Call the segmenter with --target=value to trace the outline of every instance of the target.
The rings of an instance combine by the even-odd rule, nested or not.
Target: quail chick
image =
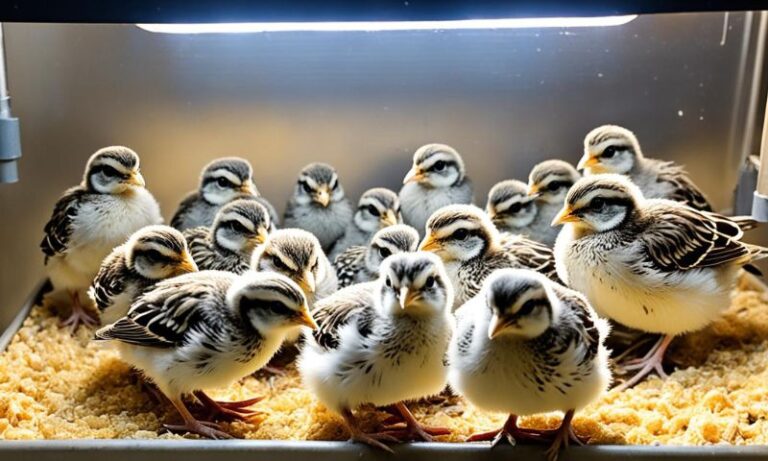
[[[280,273],[290,278],[301,287],[311,306],[317,300],[330,295],[338,289],[338,281],[334,270],[324,253],[317,238],[309,232],[298,229],[281,229],[270,234],[265,243],[254,250],[251,261],[251,269],[258,271],[272,271]]]
[[[335,259],[333,264],[339,281],[339,289],[357,283],[371,281],[377,278],[382,261],[391,255],[406,252],[416,251],[419,241],[418,232],[411,227],[403,224],[396,224],[377,231],[367,246],[354,246],[349,248]]]
[[[208,405],[216,406],[222,413],[233,412],[238,415],[244,404],[258,401],[254,399],[244,402],[215,402],[202,390],[227,386],[264,366],[280,347],[286,334],[303,326],[315,329],[316,325],[309,313],[305,298],[299,287],[289,279],[279,274],[248,272],[239,276],[225,271],[202,271],[159,282],[153,290],[144,294],[134,303],[126,316],[96,332],[96,340],[114,340],[123,359],[144,373],[172,403],[184,420],[182,425],[164,425],[171,431],[195,433],[210,438],[231,438],[215,424],[195,419],[182,400],[183,395],[193,395]]]
[[[560,230],[560,226],[552,226],[552,220],[562,207],[564,200],[569,189],[581,176],[578,172],[570,163],[560,160],[547,160],[536,165],[532,170],[529,176],[529,195],[535,198],[538,209],[536,217],[530,226],[531,232],[530,237],[552,248]]]
[[[96,325],[98,321],[90,315],[81,302],[81,295],[85,294],[99,270],[103,259],[117,246],[123,244],[131,234],[145,226],[162,223],[159,205],[147,189],[139,169],[140,157],[130,148],[119,146],[111,146],[99,150],[89,158],[81,184],[67,190],[57,202],[50,219],[45,226],[43,239],[40,246],[44,254],[48,275],[54,290],[49,296],[65,292],[71,300],[71,315],[61,323],[74,329],[80,324]]]
[[[324,406],[342,415],[353,440],[387,450],[386,442],[405,438],[429,441],[432,435],[446,434],[447,430],[440,428],[428,428],[419,424],[403,402],[441,393],[446,383],[446,369],[444,358],[453,329],[453,320],[450,314],[451,298],[451,285],[439,259],[428,253],[401,253],[384,259],[379,280],[348,287],[317,303],[313,314],[320,328],[312,335],[308,334],[298,362],[303,382]],[[352,411],[364,404],[383,406],[395,404],[407,426],[372,434],[362,432]]]
[[[273,226],[267,209],[257,201],[246,199],[237,199],[223,206],[218,212],[211,228],[199,227],[185,230],[184,235],[189,243],[191,253],[200,270],[222,270],[240,274],[250,269],[250,261],[254,249],[265,242]]]
[[[495,270],[502,268],[526,268],[539,271],[551,277],[555,276],[554,258],[551,249],[539,243],[517,235],[502,236],[485,213],[477,207],[470,205],[453,205],[442,208],[431,216],[426,226],[427,235],[420,245],[419,250],[435,252],[443,261],[452,283],[454,291],[454,308],[458,307],[477,294],[481,288],[483,280]]]
[[[451,147],[443,144],[428,144],[418,149],[414,154],[412,167],[403,180],[403,186],[398,194],[402,208],[403,222],[417,229],[422,237],[428,219],[434,212],[445,206],[453,204],[468,204],[473,202],[473,188],[470,179],[466,176],[464,162],[459,153]]]
[[[740,268],[752,261],[768,256],[768,249],[741,242],[742,229],[756,225],[750,218],[729,218],[709,212],[699,211],[677,201],[644,198],[639,188],[624,175],[602,174],[585,177],[577,182],[569,192],[563,209],[554,220],[554,224],[565,224],[555,246],[557,272],[564,283],[584,294],[598,313],[628,327],[646,332],[664,335],[646,357],[624,368],[628,370],[640,369],[638,374],[623,384],[622,388],[630,387],[655,370],[663,378],[662,361],[666,348],[676,335],[701,329],[718,317],[727,306]]]
[[[400,206],[397,194],[386,188],[372,188],[365,192],[360,198],[357,209],[350,224],[344,234],[335,244],[329,256],[331,260],[352,246],[364,246],[368,244],[372,237],[377,231],[386,227],[402,223],[402,216],[400,210]]]
[[[528,187],[526,183],[516,180],[504,180],[493,186],[489,192],[486,207],[486,212],[499,232],[516,234],[531,238],[531,225],[537,217],[538,209],[534,196],[528,195]]]
[[[607,322],[596,315],[583,295],[551,281],[541,274],[525,269],[499,269],[487,278],[480,293],[456,311],[456,333],[452,339],[448,354],[450,366],[449,381],[452,388],[474,405],[486,411],[506,413],[510,416],[501,430],[471,436],[470,441],[493,440],[493,446],[505,438],[514,446],[517,440],[555,438],[547,454],[550,460],[556,459],[561,445],[567,446],[570,438],[580,443],[571,429],[573,413],[591,403],[607,390],[610,383],[609,354],[604,345],[609,330]],[[565,415],[560,428],[550,433],[517,427],[517,416],[549,412],[562,411]]]
[[[315,235],[319,241],[324,252],[329,252],[337,241],[343,236],[352,218],[353,210],[351,205],[344,192],[335,169],[331,166],[323,163],[313,163],[306,166],[301,170],[293,195],[286,205],[284,224],[285,228],[297,228],[305,230]]]
[[[587,175],[593,174],[610,173],[626,175],[637,185],[646,198],[667,199],[682,202],[695,209],[711,212],[712,207],[704,194],[692,181],[683,167],[672,162],[646,158],[643,154],[636,136],[628,129],[614,125],[604,125],[590,131],[586,136],[584,142],[584,154],[577,167],[584,170]]]
[[[235,157],[225,157],[213,161],[204,167],[200,180],[200,184],[198,190],[189,193],[179,205],[171,221],[171,226],[181,231],[200,226],[209,227],[213,224],[216,214],[222,206],[238,198],[254,198],[274,213],[274,208],[264,199],[260,197],[252,178],[252,167],[247,160]]]
[[[97,275],[93,281],[89,294],[97,307],[102,325],[112,323],[125,316],[132,302],[141,294],[149,289],[156,283],[162,280],[198,270],[196,265],[189,253],[186,242],[181,233],[171,227],[160,225],[151,225],[143,228],[134,233],[125,244],[117,247],[105,258]]]

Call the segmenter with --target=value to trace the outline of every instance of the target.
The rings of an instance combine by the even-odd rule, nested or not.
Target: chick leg
[[[343,409],[342,414],[345,421],[347,428],[350,433],[350,441],[362,443],[394,454],[394,451],[382,442],[396,443],[400,441],[391,435],[384,433],[364,433],[359,427],[359,423],[350,409]]]
[[[613,389],[620,391],[628,389],[640,382],[654,371],[664,380],[669,376],[663,371],[663,359],[666,351],[674,336],[668,335],[664,335],[645,358],[622,367],[625,370],[639,370],[633,377]]]
[[[187,432],[196,434],[213,439],[229,439],[234,438],[229,434],[220,430],[217,424],[209,422],[197,420],[189,411],[179,396],[169,399],[180,414],[184,420],[184,424],[176,425],[164,424],[165,428],[173,432]]]
[[[418,422],[406,405],[402,402],[397,402],[395,406],[405,422],[405,428],[395,427],[386,428],[385,432],[397,437],[402,440],[405,439],[410,440],[433,441],[433,436],[445,435],[450,434],[450,429],[442,427],[431,427],[425,426]]]
[[[467,442],[490,441],[492,447],[497,446],[501,441],[506,440],[514,447],[518,441],[536,441],[538,442],[547,440],[549,435],[546,431],[542,431],[531,429],[520,428],[517,424],[518,415],[510,414],[503,427],[497,430],[488,432],[475,434],[471,436],[466,440]]]
[[[222,402],[214,400],[203,391],[199,390],[193,393],[196,398],[200,401],[204,409],[208,410],[205,419],[237,420],[248,421],[261,413],[247,408],[262,400],[264,397],[259,397],[242,401],[230,402]]]
[[[98,320],[91,316],[90,314],[82,305],[79,298],[79,294],[76,290],[69,292],[71,299],[71,314],[60,321],[60,326],[65,327],[69,327],[72,333],[74,333],[80,325],[85,325],[91,327],[93,327],[99,324]]]
[[[560,428],[556,430],[554,439],[546,454],[548,461],[557,461],[557,460],[561,447],[568,448],[570,440],[582,445],[584,444],[573,431],[571,423],[574,415],[574,410],[568,410],[565,414],[562,422]]]

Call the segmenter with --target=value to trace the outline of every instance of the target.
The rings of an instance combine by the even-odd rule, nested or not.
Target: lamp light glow
[[[136,24],[140,28],[150,32],[176,34],[244,33],[285,32],[294,32],[299,31],[320,32],[359,31],[369,32],[411,30],[462,30],[495,29],[596,27],[617,26],[624,25],[635,19],[638,15],[625,15],[621,16],[579,17],[521,18],[487,19],[442,21],[364,21],[336,22],[296,22],[252,23],[210,23],[188,24]]]

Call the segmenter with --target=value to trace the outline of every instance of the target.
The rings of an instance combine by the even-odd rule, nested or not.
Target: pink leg
[[[85,325],[91,327],[97,326],[100,322],[89,314],[79,301],[79,292],[75,291],[69,293],[72,301],[71,306],[71,312],[69,316],[64,319],[58,324],[63,327],[69,327],[72,333],[74,333],[80,325]]]
[[[573,441],[583,446],[583,441],[575,434],[572,428],[572,421],[574,414],[574,410],[570,410],[565,413],[563,420],[559,429],[555,431],[555,436],[551,446],[546,452],[547,460],[550,461],[557,461],[557,460],[561,447],[568,448],[569,442]]]
[[[517,424],[518,417],[514,414],[510,414],[507,420],[502,428],[497,430],[488,432],[475,434],[469,437],[466,442],[491,441],[491,446],[495,447],[505,439],[510,445],[515,446],[518,441],[530,441],[539,442],[548,440],[548,431],[541,431],[533,429],[528,429],[520,428]]]
[[[361,430],[358,423],[351,410],[347,409],[343,409],[342,414],[345,421],[347,428],[350,433],[350,441],[362,443],[388,452],[394,454],[394,451],[383,442],[396,443],[400,440],[389,434],[381,432],[379,433],[366,433]]]
[[[673,336],[665,335],[660,340],[652,349],[651,354],[639,361],[630,364],[623,367],[624,370],[639,370],[634,376],[615,388],[620,391],[628,389],[640,382],[654,371],[664,380],[669,376],[663,371],[663,358],[668,347],[674,338]]]
[[[213,419],[218,419],[230,421],[235,420],[248,421],[260,413],[246,408],[262,400],[264,397],[259,397],[242,401],[230,402],[221,402],[213,399],[202,391],[195,391],[193,394],[200,402],[205,410],[209,410],[204,419],[210,420]]]
[[[431,427],[425,426],[419,423],[407,407],[403,402],[398,402],[395,406],[405,423],[405,427],[398,426],[385,428],[384,432],[397,437],[400,441],[410,440],[433,441],[433,436],[446,435],[450,433],[449,428],[439,427]]]
[[[200,421],[194,418],[179,396],[168,400],[170,400],[183,418],[184,423],[179,425],[174,425],[164,424],[165,428],[173,432],[187,432],[196,434],[213,439],[229,439],[233,438],[230,434],[223,432],[217,424],[205,421]]]

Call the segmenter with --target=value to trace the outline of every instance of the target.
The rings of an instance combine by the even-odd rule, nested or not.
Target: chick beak
[[[410,169],[406,175],[403,180],[403,185],[411,182],[417,182],[421,181],[424,177],[424,172],[415,166]]]
[[[256,195],[254,194],[255,188],[255,186],[251,180],[244,182],[240,188],[240,189],[243,193],[251,195]]]
[[[143,177],[139,171],[132,173],[131,174],[126,181],[127,184],[139,187],[145,187],[145,181]]]
[[[306,304],[302,309],[297,320],[300,325],[308,327],[313,330],[318,330],[318,325],[312,317]]]
[[[419,251],[428,251],[435,252],[440,249],[441,246],[438,240],[436,239],[431,234],[426,237],[421,243],[419,247]]]
[[[502,322],[498,315],[494,314],[491,319],[488,330],[488,338],[492,340],[493,339],[500,334],[500,333],[504,328],[506,326],[504,322]]]
[[[314,200],[322,206],[327,208],[330,203],[330,193],[327,187],[322,187],[315,195]]]
[[[380,219],[384,227],[395,225],[398,223],[397,218],[395,214],[392,210],[388,210],[384,213],[383,213]]]
[[[536,198],[541,195],[540,190],[540,188],[538,184],[531,184],[528,188],[527,194],[531,197]]]
[[[252,243],[256,246],[263,244],[267,239],[268,237],[268,232],[264,229],[262,228],[258,230],[258,234],[251,239]]]
[[[583,170],[587,168],[595,167],[600,163],[598,158],[595,156],[591,156],[590,154],[586,153],[580,160],[577,166],[577,170]]]
[[[556,215],[551,224],[551,226],[555,226],[560,225],[565,223],[576,222],[580,220],[573,212],[572,208],[566,204],[560,212]]]
[[[307,293],[314,293],[316,289],[316,283],[314,275],[311,271],[306,271],[303,276],[300,282],[300,287]]]
[[[187,253],[185,253],[179,267],[184,273],[197,272],[198,268],[192,257]]]

